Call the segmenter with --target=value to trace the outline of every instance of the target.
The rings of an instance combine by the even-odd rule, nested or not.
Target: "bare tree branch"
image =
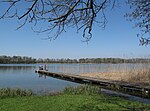
[[[137,35],[139,38],[140,36],[140,41],[141,45],[146,45],[150,44],[150,38],[149,40],[150,36],[150,0],[128,0],[128,2],[126,3],[130,4],[131,12],[126,14],[125,16],[127,17],[129,21],[134,22],[135,22],[135,27],[140,29],[142,31],[138,34]]]
[[[39,0],[35,0],[31,7],[31,9],[30,7],[26,13],[25,13],[20,17],[18,18],[21,19],[30,13],[37,2]]]
[[[111,6],[114,7],[116,2],[115,1],[117,0],[0,0],[0,3],[3,4],[8,7],[7,9],[0,18],[0,19],[5,18],[12,18],[16,17],[20,23],[19,22],[19,27],[16,29],[18,29],[22,27],[28,22],[34,24],[34,27],[41,23],[44,24],[43,27],[38,30],[33,29],[34,31],[39,33],[44,32],[49,32],[48,39],[56,39],[61,33],[66,32],[66,27],[74,27],[75,25],[77,32],[82,29],[83,33],[83,37],[87,43],[92,37],[92,32],[94,23],[98,24],[102,28],[106,27],[107,21],[105,14],[105,10]],[[22,9],[18,6],[22,5],[24,7],[21,7]]]

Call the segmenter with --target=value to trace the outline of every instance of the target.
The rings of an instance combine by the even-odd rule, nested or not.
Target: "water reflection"
[[[45,80],[46,79],[46,75],[40,74],[39,73],[39,78],[43,78],[43,76]]]
[[[24,74],[29,73],[31,70],[35,70],[36,68],[36,66],[8,66],[10,67],[6,66],[0,66],[0,74],[23,74],[24,72]],[[25,72],[26,72],[27,73],[25,73]]]

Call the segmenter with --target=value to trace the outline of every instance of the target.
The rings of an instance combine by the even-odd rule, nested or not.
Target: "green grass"
[[[102,94],[101,95],[98,91],[96,92],[95,93],[96,90],[97,88],[90,86],[80,86],[82,87],[71,88],[65,89],[65,91],[57,95],[51,96],[26,96],[20,97],[22,96],[15,97],[11,97],[1,98],[0,101],[0,111],[102,111],[125,111],[150,111],[150,105],[137,102],[135,102],[123,99],[124,98],[115,97]],[[90,88],[94,89],[95,91],[94,91],[91,93],[87,93]],[[83,91],[75,91],[75,89],[79,89]],[[73,93],[74,91],[77,93]]]

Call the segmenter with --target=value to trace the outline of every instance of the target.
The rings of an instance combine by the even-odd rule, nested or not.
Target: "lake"
[[[7,88],[5,87],[13,88],[17,88],[30,89],[34,91],[34,92],[40,94],[38,93],[43,93],[47,91],[52,92],[57,92],[64,89],[66,87],[79,85],[76,83],[70,82],[57,79],[49,77],[44,78],[46,77],[39,78],[39,75],[34,71],[38,69],[39,64],[0,64],[0,88]],[[49,69],[57,70],[56,66],[58,66],[55,64],[48,64],[47,67]]]
[[[67,81],[57,79],[49,77],[40,77],[39,74],[35,73],[35,70],[37,70],[39,65],[44,65],[42,64],[0,64],[0,88],[7,88],[5,87],[13,88],[17,88],[30,89],[34,91],[34,92],[38,94],[43,93],[48,91],[51,92],[57,92],[62,90],[66,87],[79,85],[79,84]],[[127,69],[133,69],[131,68],[136,66],[134,65],[136,64],[47,64],[47,67],[48,71],[52,72],[65,73],[77,74],[91,72],[106,72],[110,70],[114,71],[117,70],[122,70],[127,67],[129,68]],[[139,64],[136,65],[137,66],[139,67]]]

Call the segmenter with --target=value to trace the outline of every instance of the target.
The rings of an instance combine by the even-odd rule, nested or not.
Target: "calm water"
[[[71,86],[75,86],[79,84],[71,82],[70,82],[53,78],[49,77],[38,77],[40,76],[36,73],[35,72],[40,64],[0,64],[0,88],[8,87],[13,88],[19,88],[30,89],[37,93],[43,93],[47,91],[54,92],[56,92],[62,90],[66,87]],[[110,70],[112,71],[117,70],[122,70],[126,68],[131,69],[136,66],[132,64],[47,64],[47,69],[51,72],[59,72],[77,74],[91,72],[106,72]],[[139,68],[139,65],[138,66]]]
[[[44,78],[46,77],[39,78],[39,75],[36,73],[35,72],[36,69],[38,69],[39,64],[0,64],[0,88],[8,87],[11,88],[17,88],[30,89],[34,91],[36,93],[43,93],[47,91],[54,92],[60,91],[66,87],[71,86],[75,86],[79,84],[75,83],[74,83],[66,81],[53,78],[49,77]],[[56,72],[57,68],[53,68],[53,65],[48,64],[48,70],[49,68],[54,69],[52,70]],[[55,63],[54,66],[56,65]]]

